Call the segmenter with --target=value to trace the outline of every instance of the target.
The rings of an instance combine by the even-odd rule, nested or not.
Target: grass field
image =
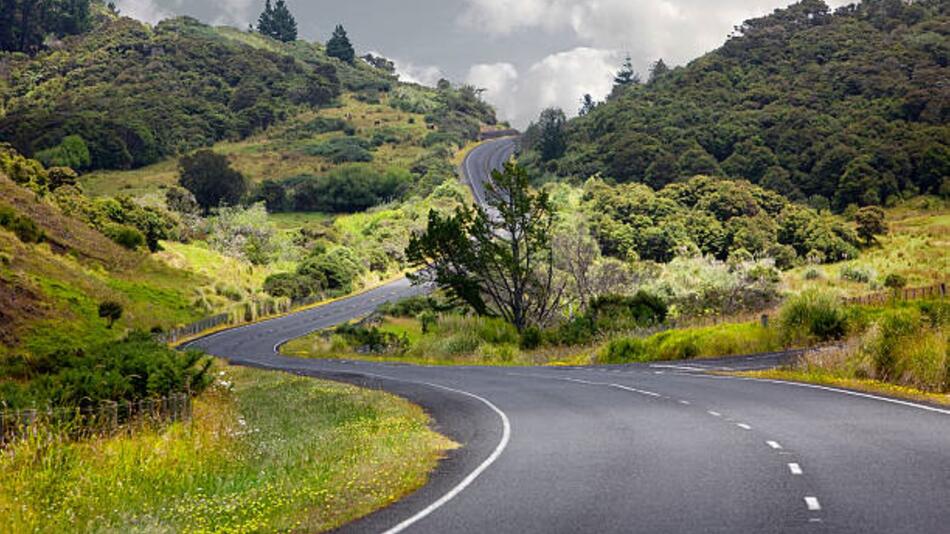
[[[878,244],[864,250],[859,258],[850,261],[826,265],[799,267],[787,273],[784,278],[787,289],[796,292],[811,288],[831,290],[843,295],[858,296],[880,289],[884,278],[889,274],[895,273],[906,277],[909,287],[920,287],[946,281],[950,276],[950,203],[933,197],[920,197],[886,210],[890,233],[878,238]],[[867,281],[860,281],[842,275],[846,269],[867,277]]]
[[[5,532],[228,532],[325,531],[371,512],[422,486],[437,462],[455,444],[429,429],[429,419],[419,407],[386,393],[274,372],[228,367],[212,389],[195,401],[193,422],[80,442],[68,442],[46,432],[7,448],[0,457],[0,510]]]

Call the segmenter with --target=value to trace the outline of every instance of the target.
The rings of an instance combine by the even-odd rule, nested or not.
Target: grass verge
[[[455,444],[429,429],[429,418],[418,406],[386,393],[279,373],[243,368],[227,368],[213,387],[195,401],[193,422],[78,442],[63,441],[55,433],[43,432],[3,450],[0,456],[0,512],[6,532],[132,531],[218,532],[317,531],[329,530],[386,505],[422,486],[441,456]]]
[[[728,373],[728,375],[806,383],[828,386],[915,401],[950,406],[950,395],[927,392],[915,388],[897,385],[870,379],[862,379],[840,376],[827,371],[819,370],[798,370],[775,369],[771,370]]]

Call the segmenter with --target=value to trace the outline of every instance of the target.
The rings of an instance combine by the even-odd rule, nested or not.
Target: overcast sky
[[[344,24],[359,53],[375,51],[396,61],[402,78],[433,85],[441,76],[456,82],[469,82],[486,89],[485,98],[496,106],[501,117],[522,128],[545,107],[556,106],[573,115],[584,92],[601,100],[610,90],[612,74],[628,52],[638,70],[645,74],[652,62],[661,57],[670,65],[681,65],[722,44],[732,27],[751,17],[765,14],[793,0],[286,0],[296,18],[301,39],[326,41],[336,23]],[[117,0],[122,13],[151,23],[176,14],[188,14],[208,23],[244,27],[256,20],[265,0]],[[829,0],[832,7],[852,2],[848,0]]]

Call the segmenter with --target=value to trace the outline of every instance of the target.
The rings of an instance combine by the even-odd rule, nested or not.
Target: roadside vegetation
[[[192,421],[125,430],[77,443],[52,429],[40,428],[29,438],[7,446],[0,457],[0,514],[5,520],[4,531],[13,533],[105,530],[112,531],[144,530],[185,532],[326,531],[386,505],[423,485],[437,462],[455,444],[429,429],[430,420],[420,408],[389,394],[338,384],[260,370],[214,367],[214,384],[194,401]]]

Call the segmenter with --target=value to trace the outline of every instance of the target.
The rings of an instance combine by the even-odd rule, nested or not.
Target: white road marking
[[[685,400],[679,400],[678,402],[683,405],[690,405],[690,402]]]
[[[817,498],[812,496],[805,496],[804,500],[809,511],[817,511],[821,510],[821,506]]]
[[[766,441],[766,444],[773,449],[782,449],[782,447],[778,442],[774,441]]]
[[[743,423],[737,423],[736,425],[740,428],[747,430],[751,430],[752,427],[750,425]]]
[[[798,463],[789,463],[788,466],[789,469],[792,475],[802,475],[803,473],[802,469]]]
[[[653,364],[649,367],[660,369],[673,369],[693,371],[705,371],[708,369],[701,367],[684,365],[662,364]]]
[[[629,391],[649,396],[656,397],[661,397],[661,395],[657,393],[653,392],[629,387],[618,384],[609,384],[610,387],[612,387]]]
[[[708,414],[713,416],[716,417],[721,417],[722,414],[718,412],[714,411],[707,411]]]

